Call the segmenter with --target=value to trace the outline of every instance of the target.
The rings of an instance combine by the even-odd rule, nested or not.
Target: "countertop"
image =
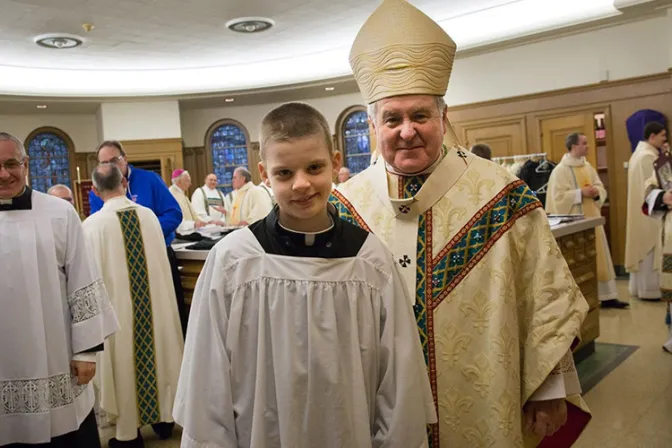
[[[551,227],[553,235],[557,238],[594,228],[601,225],[604,225],[606,221],[604,217],[597,217],[593,218],[586,218],[566,223],[562,223]]]

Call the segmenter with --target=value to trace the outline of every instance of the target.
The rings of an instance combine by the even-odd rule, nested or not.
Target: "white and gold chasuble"
[[[550,376],[567,374],[563,369],[573,369],[573,362],[562,362],[578,337],[588,306],[575,282],[551,232],[541,204],[524,183],[503,169],[462,150],[451,149],[430,175],[403,177],[387,173],[382,159],[335,190],[331,198],[341,217],[373,232],[386,243],[403,269],[405,282],[415,300],[413,304],[438,415],[439,423],[429,427],[431,447],[513,447],[536,446],[539,441],[525,438],[522,432],[522,407]],[[587,410],[579,395],[569,395],[567,399],[577,407]]]

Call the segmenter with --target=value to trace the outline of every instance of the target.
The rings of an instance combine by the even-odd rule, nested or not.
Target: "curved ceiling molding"
[[[9,0],[3,3],[0,27],[3,31],[0,48],[0,95],[78,97],[116,97],[191,94],[253,89],[309,82],[349,75],[348,51],[358,29],[380,0],[344,0],[337,2],[326,0],[247,0],[244,5],[233,6],[207,0],[161,0],[120,1],[96,0],[59,0],[57,7],[40,0]],[[451,0],[411,0],[414,4],[440,23],[462,50],[621,14],[614,6],[614,0]],[[95,29],[85,35],[85,43],[79,48],[52,50],[39,47],[33,42],[35,35],[46,33],[76,33],[83,22],[95,24]],[[230,19],[241,16],[250,17],[262,16],[271,18],[276,24],[266,32],[243,35],[228,30],[225,25]]]

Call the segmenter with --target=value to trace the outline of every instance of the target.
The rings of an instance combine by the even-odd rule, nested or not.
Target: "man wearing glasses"
[[[0,131],[0,263],[0,302],[3,312],[0,316],[0,389],[2,398],[0,408],[0,447],[11,448],[37,445],[41,447],[96,448],[101,446],[93,407],[94,393],[90,383],[96,371],[96,353],[102,350],[105,339],[118,330],[119,325],[102,280],[88,251],[80,219],[73,207],[58,199],[31,189],[26,183],[28,159],[23,143],[14,136]]]
[[[175,237],[175,232],[182,221],[183,216],[179,205],[162,179],[155,173],[134,167],[128,163],[122,144],[118,141],[109,140],[101,143],[97,149],[97,160],[100,165],[112,164],[118,167],[127,180],[128,184],[126,195],[129,199],[152,210],[157,217],[161,225],[168,253],[181,323],[183,331],[186,335],[187,317],[183,290],[177,265],[177,261],[174,251],[170,245]],[[89,194],[89,200],[92,215],[103,207],[103,202],[92,190]]]

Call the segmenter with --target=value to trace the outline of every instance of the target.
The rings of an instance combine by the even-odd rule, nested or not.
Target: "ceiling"
[[[13,0],[0,0],[0,94],[9,95],[66,97],[127,97],[157,95],[198,94],[268,88],[349,76],[348,52],[359,28],[380,2],[376,0]],[[411,0],[414,4],[443,26],[458,44],[458,51],[618,15],[613,0]],[[275,27],[262,33],[245,35],[229,31],[224,24],[234,17],[266,16],[275,21]],[[44,49],[34,43],[34,37],[48,33],[66,33],[81,36],[85,43],[79,48],[63,50]],[[95,27],[88,33],[81,27],[86,22]]]

